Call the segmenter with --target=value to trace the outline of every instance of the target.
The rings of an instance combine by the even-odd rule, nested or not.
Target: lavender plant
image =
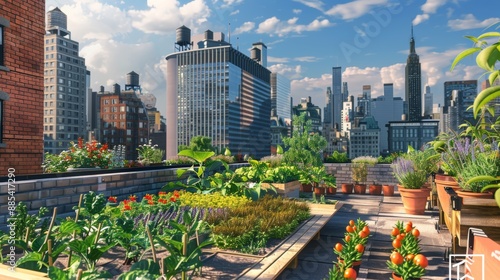
[[[427,175],[425,170],[420,170],[415,168],[415,165],[413,161],[399,156],[391,166],[393,171],[393,175],[404,188],[411,189],[420,189],[424,184],[427,180]]]

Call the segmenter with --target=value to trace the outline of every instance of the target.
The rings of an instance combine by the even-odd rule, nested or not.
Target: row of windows
[[[85,69],[79,67],[64,63],[65,62],[58,62],[57,64],[59,68],[67,69],[68,70],[72,70],[75,72],[79,72],[83,74],[85,73]],[[56,65],[53,60],[49,62],[45,62],[45,68],[52,68]],[[80,61],[79,65],[80,64],[84,66],[84,61]]]
[[[57,114],[60,116],[74,117],[77,118],[80,116],[80,113],[76,111],[73,112],[69,111],[61,110],[57,110]],[[54,115],[54,110],[52,109],[48,109],[44,110],[44,115]]]
[[[63,124],[65,123],[69,124],[73,123],[74,125],[78,125],[79,122],[78,119],[67,119],[59,117],[58,116],[57,121],[59,124]],[[45,123],[52,123],[54,122],[54,118],[52,117],[48,117],[50,118],[45,117],[44,120]]]
[[[76,96],[66,95],[66,98],[64,98],[64,95],[60,93],[57,95],[59,100],[66,100],[72,102],[78,103],[80,99],[80,98]],[[51,94],[44,94],[44,99],[47,100],[54,99],[54,94],[50,93]],[[77,92],[79,91],[77,90],[76,90]]]

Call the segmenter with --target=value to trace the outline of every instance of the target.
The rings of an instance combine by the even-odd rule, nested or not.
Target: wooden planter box
[[[8,269],[11,267],[3,264],[0,264],[0,279],[5,280],[28,280],[26,279],[35,280],[47,280],[49,279],[46,273],[25,269],[19,268],[15,268],[14,272]]]
[[[450,232],[452,245],[450,253],[463,253],[467,245],[467,238],[469,227],[479,228],[485,232],[490,238],[496,242],[500,242],[500,209],[494,199],[468,198],[460,198],[453,190],[437,187],[440,209],[440,218],[447,227]]]
[[[275,188],[279,195],[286,197],[299,198],[299,191],[301,183],[298,181],[291,181],[293,182],[283,183],[261,183],[261,187],[265,188],[269,188],[271,185]]]

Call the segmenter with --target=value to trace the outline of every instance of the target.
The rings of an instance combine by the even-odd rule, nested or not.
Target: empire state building
[[[407,59],[407,63],[405,69],[405,97],[406,105],[407,121],[420,121],[422,117],[422,102],[421,79],[421,65],[419,61],[419,57],[416,53],[415,48],[415,41],[413,35],[413,26],[411,30],[410,48],[410,52]]]

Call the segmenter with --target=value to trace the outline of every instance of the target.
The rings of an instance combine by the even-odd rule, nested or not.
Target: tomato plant
[[[427,258],[423,255],[422,254],[418,254],[414,257],[413,262],[414,263],[419,266],[423,268],[426,268],[428,266],[428,262]]]
[[[400,253],[396,251],[394,251],[390,256],[390,258],[391,262],[395,264],[395,265],[399,265],[403,263],[404,259]]]
[[[349,279],[355,279],[357,278],[357,274],[355,270],[352,268],[347,268],[344,273],[344,278]]]

